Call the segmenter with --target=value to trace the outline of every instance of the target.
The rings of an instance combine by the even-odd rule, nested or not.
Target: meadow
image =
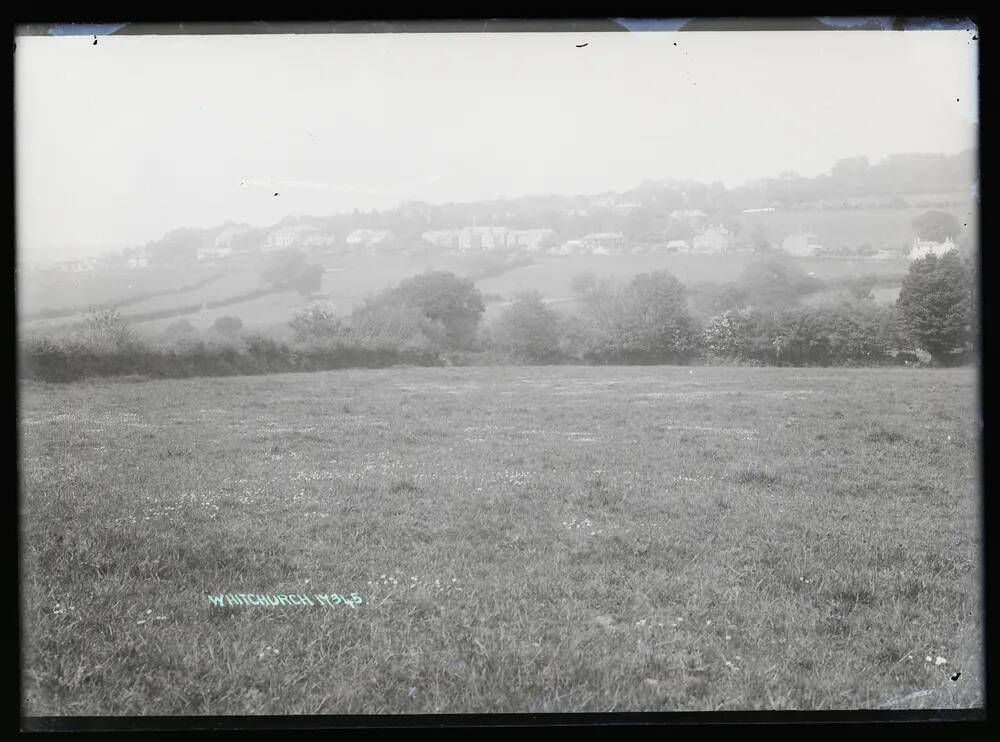
[[[53,385],[21,382],[19,403],[24,713],[31,715],[459,713],[775,709],[974,708],[984,704],[977,377],[973,369],[832,369],[657,367],[502,367],[358,370],[251,377]],[[210,595],[229,594],[353,594],[360,604],[299,606],[214,605]]]

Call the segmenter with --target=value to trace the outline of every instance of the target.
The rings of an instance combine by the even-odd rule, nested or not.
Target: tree
[[[406,280],[383,294],[383,299],[398,300],[417,309],[422,315],[433,322],[438,322],[444,327],[446,350],[461,350],[471,348],[475,343],[477,327],[485,308],[481,294],[471,279],[463,279],[450,272],[439,271],[426,273]]]
[[[929,255],[921,260],[913,261],[903,282],[897,304],[906,325],[917,345],[927,352],[939,363],[945,362],[953,351],[966,345],[972,338],[973,329],[972,296],[972,274],[968,265],[954,250],[942,256]]]
[[[429,319],[416,306],[398,297],[384,296],[374,300],[370,300],[353,312],[349,324],[350,334],[364,347],[379,350],[415,350],[439,352],[446,346],[445,329],[441,322]]]
[[[610,317],[611,321],[609,350],[612,355],[628,362],[664,363],[684,361],[696,347],[696,336],[694,323],[688,312],[686,292],[682,283],[668,271],[663,270],[652,273],[637,275],[621,292],[614,303]]]
[[[222,335],[229,337],[235,336],[243,327],[243,322],[240,318],[232,316],[223,316],[216,319],[211,328],[214,331]]]
[[[772,308],[792,304],[799,296],[816,291],[822,286],[822,282],[805,274],[799,269],[782,262],[772,261],[764,261],[748,265],[742,272],[737,284],[745,293],[748,302],[763,308]]]
[[[959,236],[962,230],[959,220],[951,213],[940,211],[928,211],[916,218],[912,225],[915,233],[919,239],[941,243],[950,238],[954,240]]]
[[[570,289],[575,296],[585,301],[595,301],[613,294],[614,282],[612,278],[606,277],[599,277],[592,272],[583,272],[571,278]]]
[[[831,175],[836,178],[858,178],[867,172],[869,165],[869,159],[864,155],[854,156],[856,157],[845,158],[836,162],[831,171]]]
[[[728,310],[708,321],[703,332],[703,343],[705,350],[710,357],[726,360],[739,361],[753,360],[755,356],[753,340],[758,333],[758,319],[757,312],[749,307],[740,311]]]
[[[189,346],[198,337],[198,331],[187,319],[179,319],[165,328],[162,334],[164,340],[182,347]]]
[[[154,264],[163,264],[192,262],[196,260],[198,249],[204,242],[206,236],[203,231],[187,228],[182,228],[167,233],[159,240],[148,245],[149,261]]]
[[[306,343],[311,342],[345,339],[347,335],[348,330],[342,319],[335,314],[332,307],[324,305],[315,305],[294,313],[288,324],[292,330],[295,340]]]
[[[88,339],[98,350],[108,351],[124,350],[136,343],[136,337],[126,321],[115,308],[106,308],[92,307],[85,315],[84,321]]]
[[[187,336],[197,333],[196,329],[188,319],[179,319],[165,328],[163,332],[164,337],[173,338]]]
[[[520,293],[503,312],[493,327],[492,338],[494,346],[512,360],[523,363],[543,363],[555,360],[559,354],[559,316],[546,305],[537,291]]]
[[[860,301],[874,301],[874,295],[871,290],[877,285],[879,280],[878,276],[870,274],[860,276],[852,277],[845,280],[844,284],[850,296],[854,299]]]

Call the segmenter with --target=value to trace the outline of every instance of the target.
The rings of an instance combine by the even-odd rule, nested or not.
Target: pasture
[[[619,367],[510,367],[361,370],[254,377],[51,385],[22,383],[19,402],[24,713],[31,715],[452,713],[776,709],[971,708],[983,705],[978,404],[974,370]],[[214,606],[209,595],[354,593],[364,600],[355,606]]]

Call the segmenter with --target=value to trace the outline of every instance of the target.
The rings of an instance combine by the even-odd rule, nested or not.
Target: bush
[[[559,359],[558,315],[546,305],[538,292],[526,292],[519,295],[502,313],[493,327],[492,336],[493,345],[502,356],[517,363],[550,363]]]
[[[223,316],[216,319],[210,329],[226,337],[234,337],[243,327],[243,322],[240,318],[232,316]]]
[[[325,343],[332,340],[345,339],[349,336],[349,330],[341,318],[334,313],[333,308],[328,305],[320,304],[295,312],[289,323],[296,341],[304,343]]]
[[[134,334],[126,321],[115,308],[105,308],[93,307],[84,314],[84,325],[86,329],[86,338],[94,347],[110,351],[128,348],[137,341]]]

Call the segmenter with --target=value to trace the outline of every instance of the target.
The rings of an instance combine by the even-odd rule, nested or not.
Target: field
[[[72,274],[26,277],[20,281],[18,300],[24,331],[34,334],[59,334],[85,319],[81,313],[41,320],[23,316],[33,312],[124,300],[120,310],[142,336],[155,336],[182,317],[200,330],[206,330],[221,316],[239,316],[248,330],[268,332],[285,328],[293,313],[320,300],[332,304],[336,312],[348,314],[368,296],[426,270],[450,270],[459,275],[473,275],[484,267],[489,255],[415,257],[380,256],[314,257],[325,266],[320,292],[307,299],[293,291],[279,291],[217,307],[199,308],[192,312],[144,320],[141,315],[238,297],[259,289],[268,258],[241,258],[210,265],[194,265],[187,274],[170,268],[152,268],[106,275]],[[640,273],[666,269],[686,283],[735,281],[746,267],[761,258],[750,256],[663,255],[623,256],[532,256],[533,263],[475,281],[478,289],[487,295],[498,295],[508,302],[520,291],[536,290],[566,312],[575,308],[569,282],[585,271],[626,281]],[[831,281],[872,272],[895,284],[908,268],[908,261],[816,258],[786,259],[798,269]],[[487,321],[502,312],[503,302],[488,302]],[[213,276],[215,280],[190,290],[179,290]],[[135,297],[153,292],[167,292],[136,301]],[[888,285],[890,294],[897,289]]]
[[[977,379],[971,369],[820,369],[550,367],[359,370],[263,377],[66,385],[22,384],[20,400],[24,712],[28,714],[305,714],[979,707],[983,706]],[[363,599],[354,606],[214,606],[210,594],[349,594]]]

